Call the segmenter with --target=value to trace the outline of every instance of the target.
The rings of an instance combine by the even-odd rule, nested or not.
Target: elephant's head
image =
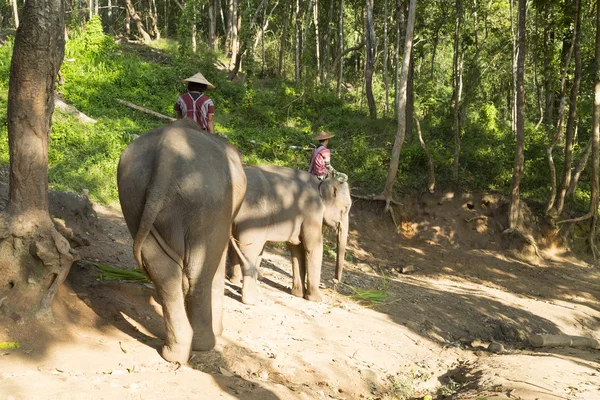
[[[319,190],[325,209],[323,219],[324,223],[328,226],[337,228],[337,258],[335,278],[341,282],[349,228],[349,214],[352,203],[348,184],[345,182],[342,183],[335,179],[326,179],[320,183]]]

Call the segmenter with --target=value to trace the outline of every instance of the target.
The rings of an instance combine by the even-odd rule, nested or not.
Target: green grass
[[[139,269],[130,270],[114,267],[107,265],[95,262],[91,262],[87,261],[99,269],[102,272],[92,275],[97,279],[105,281],[114,281],[116,280],[132,282],[151,282],[146,275],[144,275]]]

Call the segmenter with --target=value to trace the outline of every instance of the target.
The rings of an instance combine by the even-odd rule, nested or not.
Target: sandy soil
[[[162,314],[151,285],[97,280],[95,262],[127,268],[135,266],[131,253],[131,241],[119,210],[89,204],[81,195],[54,193],[51,197],[53,215],[63,220],[91,244],[79,249],[82,260],[74,265],[54,304],[54,321],[23,325],[4,317],[0,318],[0,341],[19,341],[20,349],[0,351],[0,399],[419,399],[426,395],[441,399],[600,399],[600,350],[561,348],[533,349],[526,339],[532,333],[580,335],[600,339],[600,272],[596,267],[577,259],[547,239],[543,260],[523,261],[500,249],[505,216],[502,203],[496,196],[439,194],[408,197],[401,212],[397,210],[398,230],[380,204],[356,200],[351,213],[350,260],[342,284],[333,285],[333,258],[326,258],[323,269],[324,303],[313,303],[291,296],[291,263],[283,247],[270,246],[263,261],[260,304],[247,307],[240,302],[240,287],[227,284],[223,335],[213,352],[194,352],[188,365],[171,365],[160,358],[158,351],[163,342]],[[358,301],[356,294],[365,290],[378,290],[386,296],[382,304]],[[486,349],[491,341],[502,345],[499,354]],[[0,187],[0,198],[5,198],[5,188]]]

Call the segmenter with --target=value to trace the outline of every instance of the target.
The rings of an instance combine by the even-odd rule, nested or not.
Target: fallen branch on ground
[[[68,104],[57,97],[55,97],[54,100],[55,107],[63,112],[77,116],[80,121],[86,123],[96,123],[96,120],[86,115],[74,107]]]
[[[600,349],[600,341],[595,339],[581,336],[559,335],[542,335],[536,334],[529,336],[529,340],[532,346],[537,347],[568,347]]]
[[[152,115],[161,119],[169,121],[176,121],[176,118],[171,117],[145,108],[134,104],[123,100],[121,99],[117,99],[118,102],[130,108],[143,112],[147,114]]]

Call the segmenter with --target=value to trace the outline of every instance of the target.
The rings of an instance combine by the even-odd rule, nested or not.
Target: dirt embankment
[[[194,353],[188,365],[178,366],[163,362],[157,351],[163,343],[162,310],[150,285],[98,281],[93,262],[128,268],[135,266],[131,253],[131,241],[119,210],[90,204],[85,197],[72,194],[51,194],[52,212],[79,236],[82,261],[75,264],[55,303],[55,323],[22,326],[4,317],[0,319],[0,341],[19,341],[20,349],[0,350],[0,398],[27,399],[69,398],[179,399],[386,399],[421,398],[429,393],[433,398],[600,399],[600,351],[569,348],[531,348],[526,338],[531,333],[566,334],[600,338],[600,275],[597,268],[574,258],[533,223],[530,234],[540,245],[541,259],[526,245],[518,258],[504,248],[502,232],[506,227],[505,203],[498,196],[446,194],[405,199],[405,206],[397,211],[398,229],[377,203],[356,200],[351,213],[350,258],[342,284],[333,286],[333,260],[326,258],[323,269],[324,303],[312,303],[290,296],[291,266],[288,254],[277,245],[268,249],[264,257],[260,304],[247,307],[240,302],[239,287],[227,284],[224,321],[225,331],[215,351]],[[376,298],[380,303],[357,301],[357,296]],[[0,186],[0,201],[5,198],[5,187]],[[498,353],[487,348],[493,342]]]

